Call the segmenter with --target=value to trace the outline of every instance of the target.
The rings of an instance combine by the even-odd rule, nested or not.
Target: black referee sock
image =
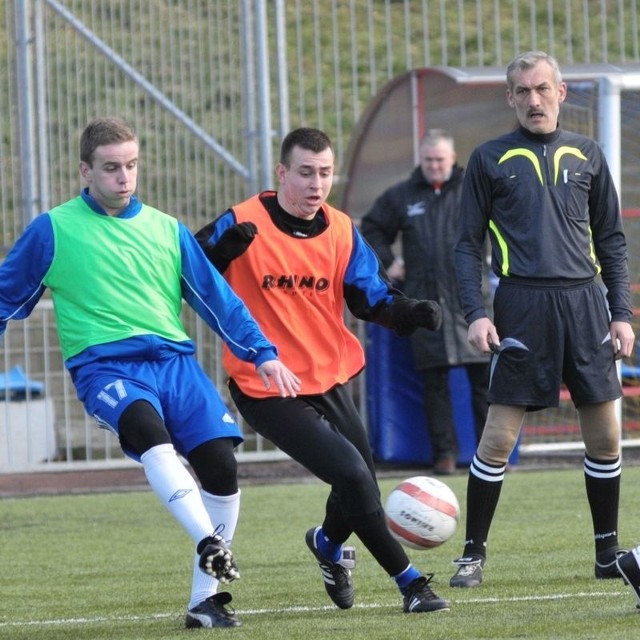
[[[618,546],[617,530],[621,473],[621,462],[619,457],[612,461],[597,460],[585,455],[584,464],[584,472],[586,491],[592,518],[595,542],[595,548],[596,554]]]
[[[485,463],[476,454],[471,464],[469,471],[466,506],[467,510],[466,523],[466,534],[464,552],[464,557],[472,556],[479,556],[486,559],[486,545],[490,528],[500,495],[503,482],[506,465],[494,466]]]

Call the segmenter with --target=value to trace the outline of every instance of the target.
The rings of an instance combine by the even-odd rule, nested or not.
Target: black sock
[[[486,547],[489,531],[498,502],[503,482],[506,465],[496,466],[489,465],[483,461],[476,455],[470,465],[467,489],[467,499],[466,534],[464,550],[464,557],[478,556],[486,560]]]
[[[585,455],[584,464],[584,472],[586,491],[592,518],[595,542],[596,555],[618,546],[617,528],[621,472],[621,463],[619,457],[613,461],[596,460]]]

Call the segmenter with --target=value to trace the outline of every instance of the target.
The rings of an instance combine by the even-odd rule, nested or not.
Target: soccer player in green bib
[[[87,125],[80,140],[80,173],[86,184],[80,195],[34,218],[0,266],[0,334],[9,320],[26,318],[48,288],[51,292],[62,354],[80,400],[98,425],[115,433],[126,455],[141,462],[152,490],[194,540],[195,556],[191,596],[185,623],[187,627],[234,627],[241,623],[225,605],[232,599],[228,592],[217,592],[218,583],[235,580],[240,574],[229,547],[236,527],[240,498],[234,449],[242,440],[242,434],[215,387],[195,359],[194,346],[180,319],[183,298],[221,337],[237,357],[252,364],[266,389],[274,388],[283,397],[297,394],[300,382],[278,359],[276,347],[268,341],[244,304],[211,265],[188,229],[173,217],[141,202],[136,196],[139,144],[135,130],[120,118],[98,118]],[[200,487],[177,456],[186,457],[199,481]]]

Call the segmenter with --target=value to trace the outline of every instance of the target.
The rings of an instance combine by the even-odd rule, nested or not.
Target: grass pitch
[[[437,549],[407,552],[421,570],[435,573],[434,590],[453,604],[450,612],[430,614],[403,614],[398,590],[357,539],[358,563],[354,573],[356,605],[346,612],[335,608],[326,596],[318,570],[302,539],[307,529],[320,522],[327,490],[320,482],[242,487],[241,516],[233,547],[243,577],[226,588],[232,592],[237,614],[243,623],[242,628],[186,631],[182,624],[190,587],[193,547],[187,536],[149,491],[124,493],[0,499],[0,637],[6,640],[22,638],[140,640],[231,635],[236,640],[325,640],[344,637],[350,640],[443,639],[627,639],[640,633],[640,619],[631,590],[618,580],[596,581],[593,576],[593,542],[580,461],[573,469],[535,471],[517,470],[507,475],[491,534],[484,584],[472,590],[449,589],[448,580],[455,568],[450,561],[461,554],[465,528],[462,521],[453,539]],[[620,517],[621,544],[640,544],[639,466],[624,469]],[[464,516],[466,473],[445,480],[458,495]],[[381,480],[384,498],[402,477]]]

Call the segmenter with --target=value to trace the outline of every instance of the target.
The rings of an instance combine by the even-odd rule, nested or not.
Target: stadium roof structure
[[[418,163],[418,142],[427,129],[440,128],[449,130],[454,135],[459,162],[465,166],[471,152],[479,143],[502,134],[517,125],[514,110],[507,105],[505,69],[488,67],[470,68],[429,67],[410,70],[390,80],[368,104],[354,130],[337,183],[337,205],[357,220],[369,209],[375,199],[389,186],[405,178]],[[640,70],[637,65],[594,64],[590,65],[562,65],[562,74],[569,87],[568,95],[560,114],[561,123],[567,128],[596,138],[604,148],[614,178],[622,194],[620,170],[621,144],[621,96],[625,91],[640,92]],[[634,106],[624,111],[627,126],[637,135],[640,125],[640,99],[636,92],[630,101]],[[640,174],[640,159],[636,158],[626,169],[636,176]],[[639,207],[635,202],[628,206]]]

